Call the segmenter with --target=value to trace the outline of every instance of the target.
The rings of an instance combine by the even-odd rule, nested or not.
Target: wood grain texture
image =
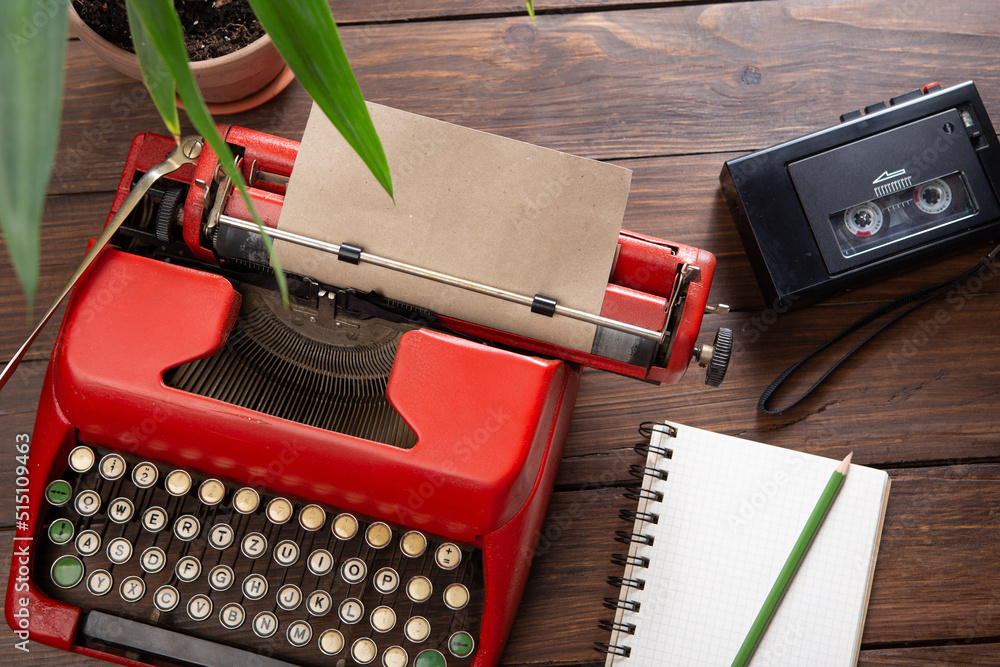
[[[373,101],[631,168],[635,173],[624,228],[709,250],[720,260],[710,302],[730,303],[733,313],[705,318],[705,340],[720,325],[735,330],[736,354],[722,389],[709,389],[695,366],[678,386],[656,387],[586,369],[553,499],[532,573],[503,665],[602,665],[591,644],[606,638],[595,623],[607,615],[600,599],[614,592],[603,580],[617,571],[608,560],[625,485],[639,421],[664,419],[835,458],[853,449],[856,461],[888,469],[893,482],[859,665],[1000,665],[1000,358],[1000,282],[992,269],[893,327],[840,368],[822,390],[783,416],[757,415],[756,398],[773,377],[849,323],[895,296],[971,268],[990,247],[985,242],[860,287],[804,310],[782,313],[763,302],[718,185],[724,160],[834,124],[840,114],[936,80],[947,86],[974,77],[989,109],[1000,115],[1000,17],[992,0],[941,3],[930,0],[787,0],[708,3],[600,0],[558,0],[540,4],[537,24],[530,23],[519,0],[434,0],[418,3],[333,1],[341,34],[366,96]],[[142,86],[101,65],[80,42],[71,39],[60,145],[42,230],[42,276],[35,316],[46,308],[105,219],[132,135],[162,128]],[[14,498],[13,436],[31,431],[47,359],[57,332],[53,322],[0,397],[0,471],[0,498]],[[310,102],[297,82],[259,109],[224,120],[298,140]],[[0,359],[9,358],[31,327],[4,248],[0,256]],[[27,655],[1,649],[3,665],[89,667],[104,663],[34,645]],[[0,574],[8,570],[12,540],[12,510],[0,508]],[[823,355],[787,388],[791,397],[850,345]]]
[[[778,2],[748,2],[540,16],[536,26],[521,17],[353,26],[344,26],[341,36],[368,100],[580,155],[601,159],[751,150],[833,125],[841,113],[935,81],[951,85],[975,76],[988,107],[1000,107],[1000,77],[992,62],[1000,41],[998,21],[985,18],[994,6],[987,0],[966,2],[977,27],[971,34],[964,12],[924,11],[930,1],[906,3],[908,19],[900,28],[885,25],[894,3],[827,3],[789,0]],[[132,135],[162,126],[140,85],[106,69],[78,41],[69,44],[63,128],[51,192],[110,190],[116,181],[122,157]],[[283,136],[300,138],[310,103],[301,87],[296,84],[260,109],[226,119]]]

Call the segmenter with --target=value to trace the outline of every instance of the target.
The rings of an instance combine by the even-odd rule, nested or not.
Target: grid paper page
[[[645,485],[663,493],[663,502],[648,508],[660,516],[657,524],[642,523],[634,530],[654,536],[653,546],[634,546],[633,553],[650,558],[650,568],[633,572],[646,581],[644,591],[629,590],[623,596],[641,602],[639,612],[621,612],[619,620],[637,625],[634,636],[616,635],[613,642],[631,646],[631,657],[608,659],[609,666],[729,666],[838,461],[677,425],[677,439],[654,433],[652,442],[674,450],[671,460],[651,454],[646,464],[669,471],[667,480],[646,478]],[[779,665],[850,666],[856,663],[888,487],[886,472],[852,465],[838,496],[750,662],[753,667],[771,667]]]

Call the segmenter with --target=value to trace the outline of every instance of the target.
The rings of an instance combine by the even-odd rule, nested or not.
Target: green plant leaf
[[[389,195],[393,196],[391,177],[383,148],[372,123],[359,86],[351,69],[338,34],[335,22],[327,0],[249,0],[254,12],[275,45],[306,90],[349,144],[354,149]]]
[[[30,318],[39,278],[40,234],[41,217],[56,151],[60,121],[67,33],[67,0],[48,2],[37,0],[3,0],[0,4],[0,25],[6,29],[0,47],[0,188],[0,222],[10,258],[25,295]]]
[[[174,79],[158,50],[154,46],[151,39],[142,22],[135,17],[134,0],[126,0],[126,7],[132,40],[142,72],[143,79],[152,99],[168,130],[173,136],[175,141],[179,141],[181,132],[176,99],[176,88]]]
[[[221,164],[247,204],[258,227],[271,260],[284,304],[288,304],[287,284],[278,257],[274,252],[271,241],[249,196],[246,184],[228,146],[219,134],[189,67],[182,26],[171,0],[131,0],[135,16],[143,25],[154,47],[159,53],[173,78],[189,119],[199,133],[218,156]]]
[[[529,16],[534,23],[535,19],[534,4],[533,0],[525,0],[526,9],[527,9]]]

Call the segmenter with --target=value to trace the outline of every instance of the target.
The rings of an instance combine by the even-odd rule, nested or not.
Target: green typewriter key
[[[53,522],[50,526],[48,532],[49,538],[53,543],[58,545],[65,544],[73,538],[74,532],[74,527],[72,523],[65,519],[61,518]]]
[[[75,587],[83,579],[84,573],[84,568],[83,564],[77,557],[70,555],[65,555],[56,560],[53,564],[50,572],[53,582],[61,588],[67,589]]]
[[[48,485],[45,494],[46,499],[52,506],[61,506],[67,503],[70,498],[72,490],[69,484],[65,481],[60,479],[52,482]]]
[[[432,649],[427,649],[418,654],[415,660],[414,667],[447,667],[447,663],[444,657],[439,651]]]
[[[466,657],[470,655],[474,648],[474,641],[469,632],[461,631],[451,635],[448,642],[449,652],[454,656],[460,658]]]

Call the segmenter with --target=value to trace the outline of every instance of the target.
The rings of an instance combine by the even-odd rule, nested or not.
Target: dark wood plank
[[[858,667],[888,667],[892,666],[919,667],[938,667],[945,666],[958,667],[966,665],[985,666],[997,666],[1000,653],[1000,643],[971,644],[961,641],[952,641],[948,646],[916,648],[906,648],[862,651],[858,663]]]
[[[541,16],[535,26],[521,16],[461,21],[344,26],[342,36],[363,89],[370,100],[588,157],[599,159],[749,150],[759,148],[834,124],[841,113],[938,80],[947,86],[976,76],[988,108],[1000,109],[1000,74],[992,64],[1000,28],[990,0],[973,0],[963,12],[946,12],[930,0],[907,3],[905,11],[890,0],[826,9],[806,0],[777,2],[749,2]],[[70,44],[62,136],[52,192],[107,190],[115,184],[124,150],[133,134],[162,127],[140,85],[110,72],[76,41]],[[227,120],[298,139],[310,104],[301,87],[295,84],[273,102]],[[906,20],[897,26],[886,19],[902,12]]]
[[[757,398],[770,381],[786,368],[870,309],[870,304],[818,306],[784,315],[763,325],[761,312],[738,313],[706,320],[706,329],[722,324],[736,331],[736,353],[721,389],[705,387],[700,369],[693,367],[679,386],[637,387],[632,380],[586,370],[559,480],[564,485],[607,475],[606,459],[635,440],[635,426],[644,420],[669,420],[835,458],[853,448],[857,462],[888,465],[902,462],[997,458],[995,413],[1000,407],[1000,365],[987,350],[997,349],[997,294],[966,299],[960,311],[943,301],[918,312],[885,332],[847,362],[809,399],[783,416],[757,415]],[[776,403],[781,406],[806,388],[849,347],[841,345],[836,356],[824,353],[816,364],[806,365],[802,377],[791,379]],[[930,337],[924,333],[938,308],[943,308],[951,320]]]
[[[528,18],[524,2],[520,0],[436,0],[418,3],[404,3],[393,0],[380,0],[361,3],[347,0],[330,0],[330,6],[339,25],[348,25],[354,23],[363,23],[433,19],[510,15]],[[657,6],[680,3],[685,0],[634,0],[630,1],[616,0],[554,0],[550,2],[535,2],[535,15],[585,11],[606,11],[624,7]]]

